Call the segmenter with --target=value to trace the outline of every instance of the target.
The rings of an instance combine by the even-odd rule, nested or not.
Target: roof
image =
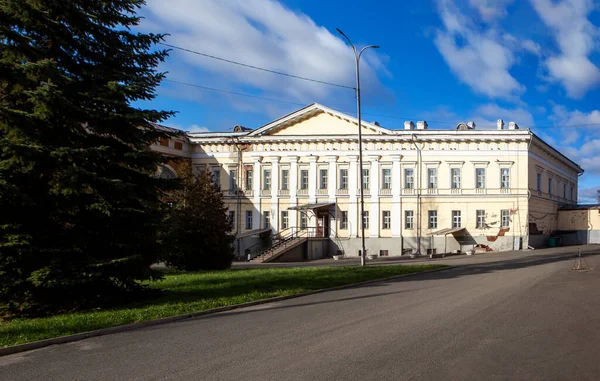
[[[436,231],[429,234],[430,235],[432,236],[437,235],[444,235],[456,233],[466,229],[463,227],[459,227],[457,228],[447,228]]]
[[[316,111],[321,111],[333,115],[350,122],[358,124],[358,119],[314,102],[313,104],[307,106],[294,112],[282,117],[251,132],[248,136],[260,136],[278,127],[278,126],[294,119]],[[362,127],[370,129],[381,134],[392,134],[391,130],[382,127],[376,124],[364,121],[361,121]]]
[[[289,207],[288,210],[312,210],[320,208],[327,206],[335,205],[335,203],[331,202],[327,202],[329,203],[317,203],[301,205],[293,207]]]
[[[600,204],[579,204],[577,205],[570,205],[559,208],[559,210],[593,210],[600,209]]]

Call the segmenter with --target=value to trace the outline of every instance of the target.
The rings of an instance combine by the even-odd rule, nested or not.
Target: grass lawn
[[[165,277],[162,281],[150,282],[150,286],[164,291],[163,295],[157,298],[116,308],[77,312],[42,318],[0,321],[0,347],[19,344],[98,329],[199,311],[278,296],[295,294],[303,292],[403,274],[425,271],[446,266],[435,265],[413,266],[390,265],[386,266],[354,267],[282,268],[231,270],[219,272],[183,272],[165,271]]]

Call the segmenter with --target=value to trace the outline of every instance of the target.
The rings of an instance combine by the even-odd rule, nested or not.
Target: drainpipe
[[[417,137],[415,134],[411,134],[411,139],[417,151],[417,167],[415,183],[418,186],[416,187],[417,193],[417,214],[416,218],[417,222],[417,250],[416,255],[419,256],[421,255],[421,199],[421,179],[422,163],[421,150],[417,143],[416,144]]]

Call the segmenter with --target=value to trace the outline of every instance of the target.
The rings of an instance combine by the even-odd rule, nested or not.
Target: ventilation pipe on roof
[[[405,121],[404,124],[404,129],[407,130],[414,130],[414,123],[411,121]]]
[[[509,128],[507,129],[511,130],[515,130],[519,129],[519,127],[515,122],[511,121],[510,123],[509,121]]]
[[[425,121],[418,121],[417,124],[417,129],[420,130],[426,130],[428,126],[427,122]]]
[[[497,124],[497,130],[503,130],[504,128],[504,121],[502,119],[498,119]]]
[[[466,123],[468,124],[467,125],[468,129],[475,129],[476,125],[474,121],[470,121]]]

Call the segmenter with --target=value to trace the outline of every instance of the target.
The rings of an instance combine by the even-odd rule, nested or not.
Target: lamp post
[[[349,38],[338,28],[335,29],[348,41],[354,52],[356,64],[356,92],[357,106],[358,128],[359,158],[360,176],[360,212],[361,220],[360,218],[362,246],[361,255],[361,266],[365,265],[366,250],[365,245],[364,209],[364,188],[363,190],[364,182],[362,148],[361,106],[360,89],[360,82],[359,63],[363,52],[370,48],[378,49],[380,47],[376,45],[371,45],[363,47],[359,52]],[[378,219],[378,216],[374,217]]]

